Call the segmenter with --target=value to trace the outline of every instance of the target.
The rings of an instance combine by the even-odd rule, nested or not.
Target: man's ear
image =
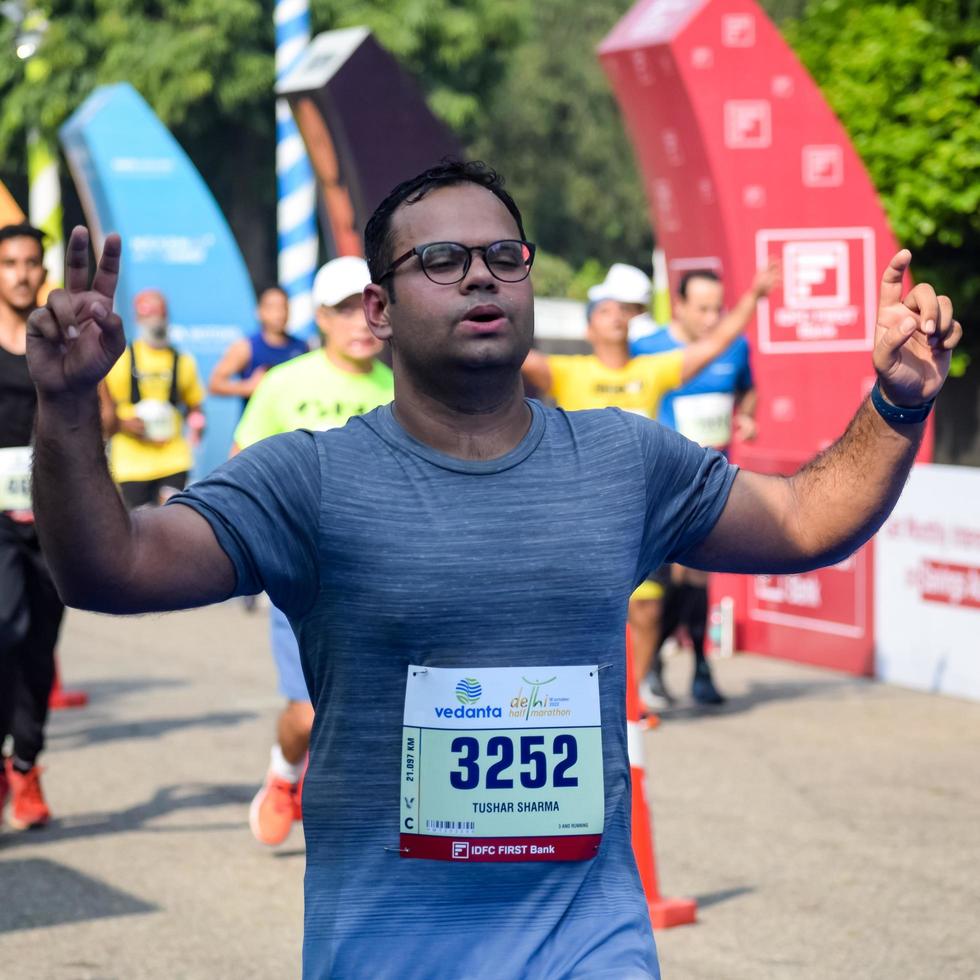
[[[390,306],[390,299],[386,289],[379,284],[371,283],[365,287],[362,296],[362,303],[368,327],[376,338],[383,341],[389,341],[391,337],[391,330],[389,310]]]

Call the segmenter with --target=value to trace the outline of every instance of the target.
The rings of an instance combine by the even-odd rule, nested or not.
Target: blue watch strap
[[[928,416],[936,399],[932,399],[919,406],[909,407],[895,405],[886,400],[880,389],[877,380],[871,391],[871,402],[879,414],[885,421],[895,424],[912,424],[924,421]]]

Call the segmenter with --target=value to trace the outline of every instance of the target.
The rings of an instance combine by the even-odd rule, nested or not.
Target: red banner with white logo
[[[756,270],[773,257],[782,264],[782,284],[759,307],[749,334],[759,398],[757,439],[734,446],[733,460],[761,472],[789,473],[839,436],[874,382],[871,359],[879,278],[897,246],[872,184],[847,135],[817,87],[760,7],[751,0],[641,0],[621,19],[599,48],[600,59],[613,87],[641,168],[659,246],[665,250],[672,292],[685,271],[710,268],[722,277],[729,306],[749,287]],[[717,577],[712,593],[734,595],[740,647],[867,673],[872,661],[870,553],[864,552],[854,564],[779,582]],[[931,432],[920,458],[931,455]]]

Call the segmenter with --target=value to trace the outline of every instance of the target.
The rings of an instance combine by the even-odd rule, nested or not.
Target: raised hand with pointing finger
[[[882,277],[873,359],[881,392],[892,405],[922,408],[937,396],[948,373],[952,351],[962,338],[962,327],[953,317],[952,301],[946,296],[938,296],[932,286],[926,283],[919,283],[903,297],[903,278],[911,262],[911,253],[904,248],[892,258]]]
[[[92,391],[122,353],[126,345],[121,318],[112,311],[120,267],[121,241],[117,234],[108,234],[90,286],[89,237],[88,230],[80,226],[73,229],[67,247],[65,288],[52,290],[45,305],[32,312],[28,322],[27,353],[31,376],[41,396],[78,395]]]

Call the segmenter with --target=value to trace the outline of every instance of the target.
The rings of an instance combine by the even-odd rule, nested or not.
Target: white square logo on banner
[[[733,149],[758,149],[770,147],[772,139],[771,106],[767,100],[729,100],[724,103],[724,137],[726,146]]]
[[[782,264],[782,283],[757,303],[758,348],[764,353],[788,353],[804,350],[816,352],[864,351],[872,348],[878,290],[875,257],[875,236],[871,228],[806,228],[760,229],[756,234],[756,264],[761,268],[774,259]]]
[[[721,20],[722,36],[722,42],[724,46],[741,48],[754,47],[756,38],[755,20],[752,14],[748,13],[724,15]]]
[[[841,186],[844,180],[843,167],[843,151],[841,146],[834,144],[828,145],[805,145],[802,149],[802,180],[805,187],[832,187]]]
[[[846,241],[829,240],[816,242],[792,242],[785,245],[783,251],[783,288],[785,301],[788,306],[799,310],[827,308],[848,305],[851,301],[849,270],[849,250]]]

